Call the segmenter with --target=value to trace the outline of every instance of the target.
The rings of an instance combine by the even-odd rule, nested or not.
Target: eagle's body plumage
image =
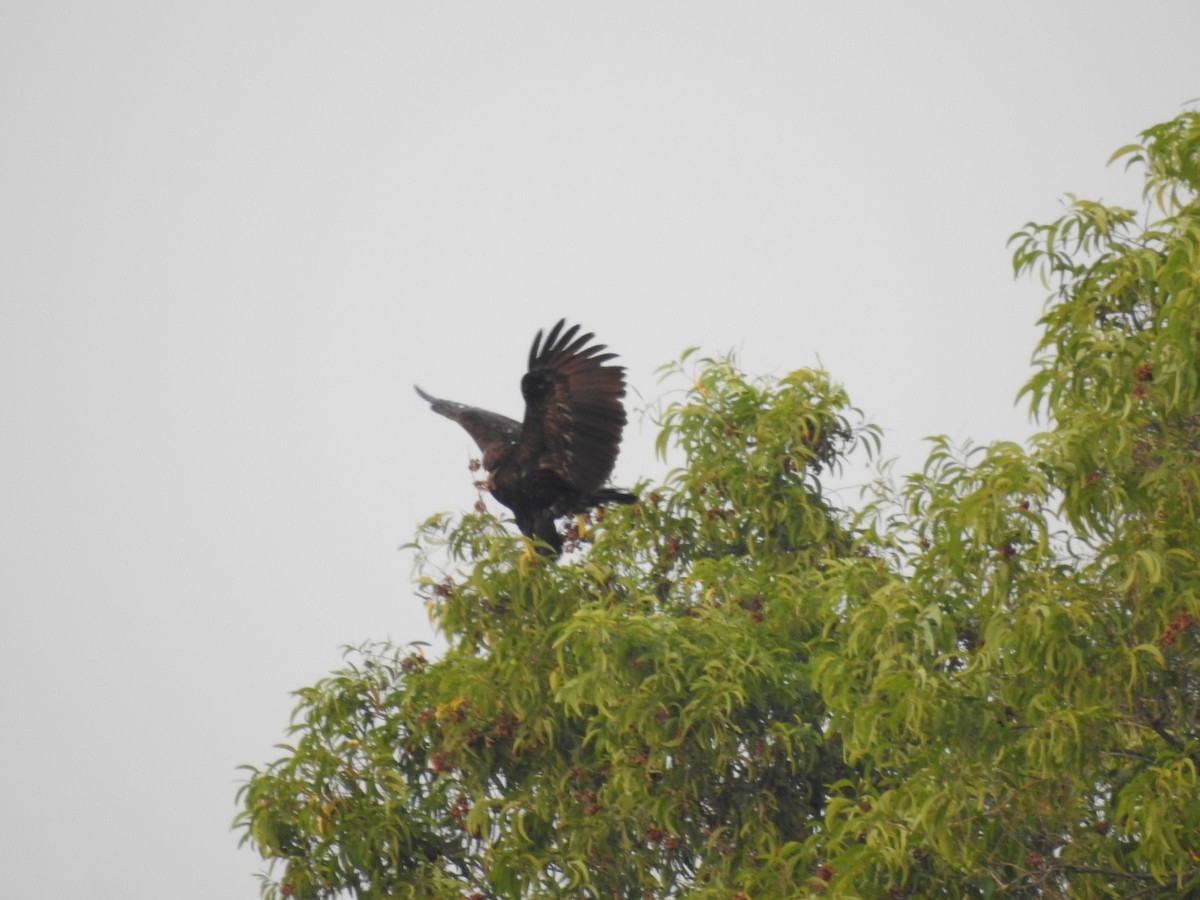
[[[417,392],[438,413],[462,425],[481,449],[491,491],[496,500],[511,510],[522,533],[542,540],[558,555],[563,545],[554,520],[560,516],[582,513],[604,503],[632,503],[636,496],[605,485],[614,467],[627,415],[620,399],[625,395],[624,368],[606,364],[616,357],[601,344],[588,345],[594,334],[577,335],[579,326],[564,329],[565,320],[560,320],[544,338],[540,330],[532,345],[521,385],[526,411],[522,422],[491,412],[432,397],[417,388]]]

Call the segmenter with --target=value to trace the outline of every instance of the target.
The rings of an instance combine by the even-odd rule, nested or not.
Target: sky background
[[[5,897],[254,899],[262,863],[230,832],[241,765],[276,758],[296,690],[338,667],[343,644],[431,639],[404,544],[427,515],[472,505],[469,438],[418,401],[410,386],[520,417],[519,379],[532,334],[564,315],[596,333],[628,366],[632,417],[615,481],[661,476],[652,429],[635,411],[662,394],[653,371],[692,344],[714,354],[733,349],[755,375],[824,365],[881,428],[899,473],[920,467],[924,435],[1021,440],[1034,428],[1013,398],[1027,376],[1045,289],[1013,278],[1005,239],[1027,221],[1057,217],[1064,192],[1132,205],[1140,176],[1104,165],[1111,152],[1200,95],[1200,4],[1189,2],[825,3],[143,2],[97,3],[8,0],[0,7],[0,774],[0,862]]]

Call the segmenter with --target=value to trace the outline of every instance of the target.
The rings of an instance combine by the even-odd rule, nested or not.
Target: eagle
[[[548,545],[540,551],[558,557],[564,542],[554,522],[558,517],[583,513],[606,503],[630,504],[638,500],[635,494],[605,485],[613,470],[627,417],[621,399],[626,393],[623,367],[609,364],[617,356],[593,341],[593,333],[579,334],[579,325],[568,327],[562,318],[545,335],[539,330],[531,346],[521,389],[525,404],[524,419],[519,422],[500,414],[433,397],[414,385],[419,396],[430,404],[433,411],[463,426],[482,451],[487,487],[495,499],[513,512],[519,531]]]

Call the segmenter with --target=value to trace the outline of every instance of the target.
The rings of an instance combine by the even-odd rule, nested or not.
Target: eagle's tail
[[[591,499],[594,505],[601,505],[609,503],[624,504],[632,504],[638,500],[637,495],[614,488],[604,488],[592,494]]]

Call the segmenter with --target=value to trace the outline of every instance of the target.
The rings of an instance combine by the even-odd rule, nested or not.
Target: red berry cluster
[[[584,804],[583,813],[587,816],[592,816],[599,812],[602,808],[597,801],[595,791],[589,788],[585,788],[573,793],[576,800]]]
[[[1197,621],[1190,614],[1181,611],[1175,614],[1161,634],[1159,640],[1160,644],[1165,647],[1173,645],[1179,634]]]
[[[764,599],[760,594],[750,598],[743,598],[738,601],[738,605],[743,609],[750,613],[752,619],[756,624],[762,622],[764,617],[763,613]]]
[[[471,804],[469,798],[465,795],[460,794],[456,798],[449,811],[450,817],[454,820],[457,827],[463,831],[467,831],[467,826],[465,820],[470,810]]]
[[[1146,383],[1153,380],[1153,368],[1149,362],[1143,362],[1136,367],[1133,373],[1133,379],[1135,383],[1132,393],[1135,398],[1140,398],[1146,393]]]
[[[431,754],[429,762],[431,768],[435,774],[441,774],[455,771],[456,767],[449,754],[444,751],[439,750]]]

